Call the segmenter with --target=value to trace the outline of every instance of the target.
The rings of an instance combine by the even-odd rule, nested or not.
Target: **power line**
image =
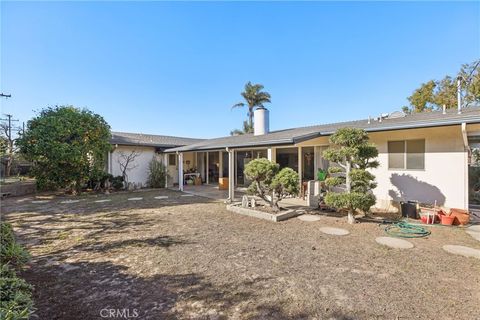
[[[5,133],[7,134],[7,139],[8,137],[9,142],[12,141],[12,133],[11,135],[12,127],[12,122],[17,122],[20,120],[16,119],[12,119],[13,115],[9,114],[5,114],[5,116],[8,118],[4,119],[0,119],[2,121],[8,121],[8,125],[7,129]]]

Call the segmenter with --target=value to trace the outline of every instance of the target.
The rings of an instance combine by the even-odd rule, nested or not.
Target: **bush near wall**
[[[166,181],[167,173],[166,167],[159,161],[154,157],[150,162],[149,165],[149,174],[147,184],[150,188],[164,188],[165,186]]]
[[[33,311],[33,301],[31,297],[32,287],[24,279],[17,277],[17,272],[21,270],[30,257],[27,251],[15,241],[14,235],[11,225],[3,222],[0,225],[0,303],[0,319],[5,320],[13,320],[28,319]]]

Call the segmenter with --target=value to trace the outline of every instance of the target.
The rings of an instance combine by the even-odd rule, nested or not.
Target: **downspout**
[[[464,146],[464,159],[465,157],[464,164],[464,209],[468,211],[469,205],[469,191],[468,193],[469,183],[468,162],[470,149],[469,146],[468,142],[467,127],[466,123],[462,123],[461,128],[462,138]]]
[[[226,146],[226,151],[228,155],[228,197],[227,202],[231,204],[234,200],[235,186],[234,187],[235,182],[234,171],[234,150],[227,147]]]

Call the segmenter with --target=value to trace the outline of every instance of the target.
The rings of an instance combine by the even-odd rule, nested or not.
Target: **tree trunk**
[[[349,193],[351,192],[351,179],[350,175],[351,167],[351,162],[347,160],[346,163],[346,192]]]
[[[348,213],[348,215],[347,220],[349,224],[354,224],[356,223],[356,219],[355,219],[353,210],[349,210]]]
[[[270,205],[273,211],[276,212],[280,211],[280,209],[278,205],[278,200],[276,200],[275,193],[275,191],[272,191],[270,203]]]
[[[271,200],[270,205],[272,209],[272,211],[276,213],[280,211],[280,207],[278,206],[278,202],[277,202],[272,199],[272,202]]]
[[[249,130],[252,131],[253,129],[253,107],[251,108],[249,108],[249,126],[250,126]]]
[[[12,174],[11,173],[12,163],[13,163],[11,154],[10,153],[7,157],[6,161],[5,170],[5,176],[8,177]]]

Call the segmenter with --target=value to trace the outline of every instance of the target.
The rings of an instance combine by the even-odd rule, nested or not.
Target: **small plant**
[[[111,181],[113,189],[116,191],[122,190],[124,187],[124,180],[123,176],[114,176]]]
[[[1,237],[0,242],[0,258],[2,265],[7,263],[11,266],[15,268],[20,268],[29,260],[30,256],[26,250],[20,245],[15,241],[13,230],[10,224],[6,223],[0,223],[0,233]]]
[[[167,173],[166,167],[159,161],[154,157],[150,162],[149,165],[149,174],[148,178],[147,183],[150,188],[164,188],[165,186],[166,181]]]
[[[21,270],[30,257],[27,251],[22,248],[15,240],[11,225],[4,223],[0,223],[1,242],[0,257],[0,319],[13,320],[28,319],[33,310],[33,303],[31,296],[32,286],[22,279],[17,276],[16,270]]]
[[[261,198],[268,203],[274,212],[278,212],[280,209],[278,203],[287,196],[297,195],[299,191],[299,178],[297,173],[290,168],[279,169],[279,165],[264,158],[259,158],[249,162],[245,168],[244,173],[247,178],[252,181],[251,185],[248,188],[248,192]]]
[[[102,170],[98,170],[96,169],[91,172],[89,181],[87,183],[87,188],[97,191],[106,189],[108,181],[112,181],[113,177],[114,176]]]

